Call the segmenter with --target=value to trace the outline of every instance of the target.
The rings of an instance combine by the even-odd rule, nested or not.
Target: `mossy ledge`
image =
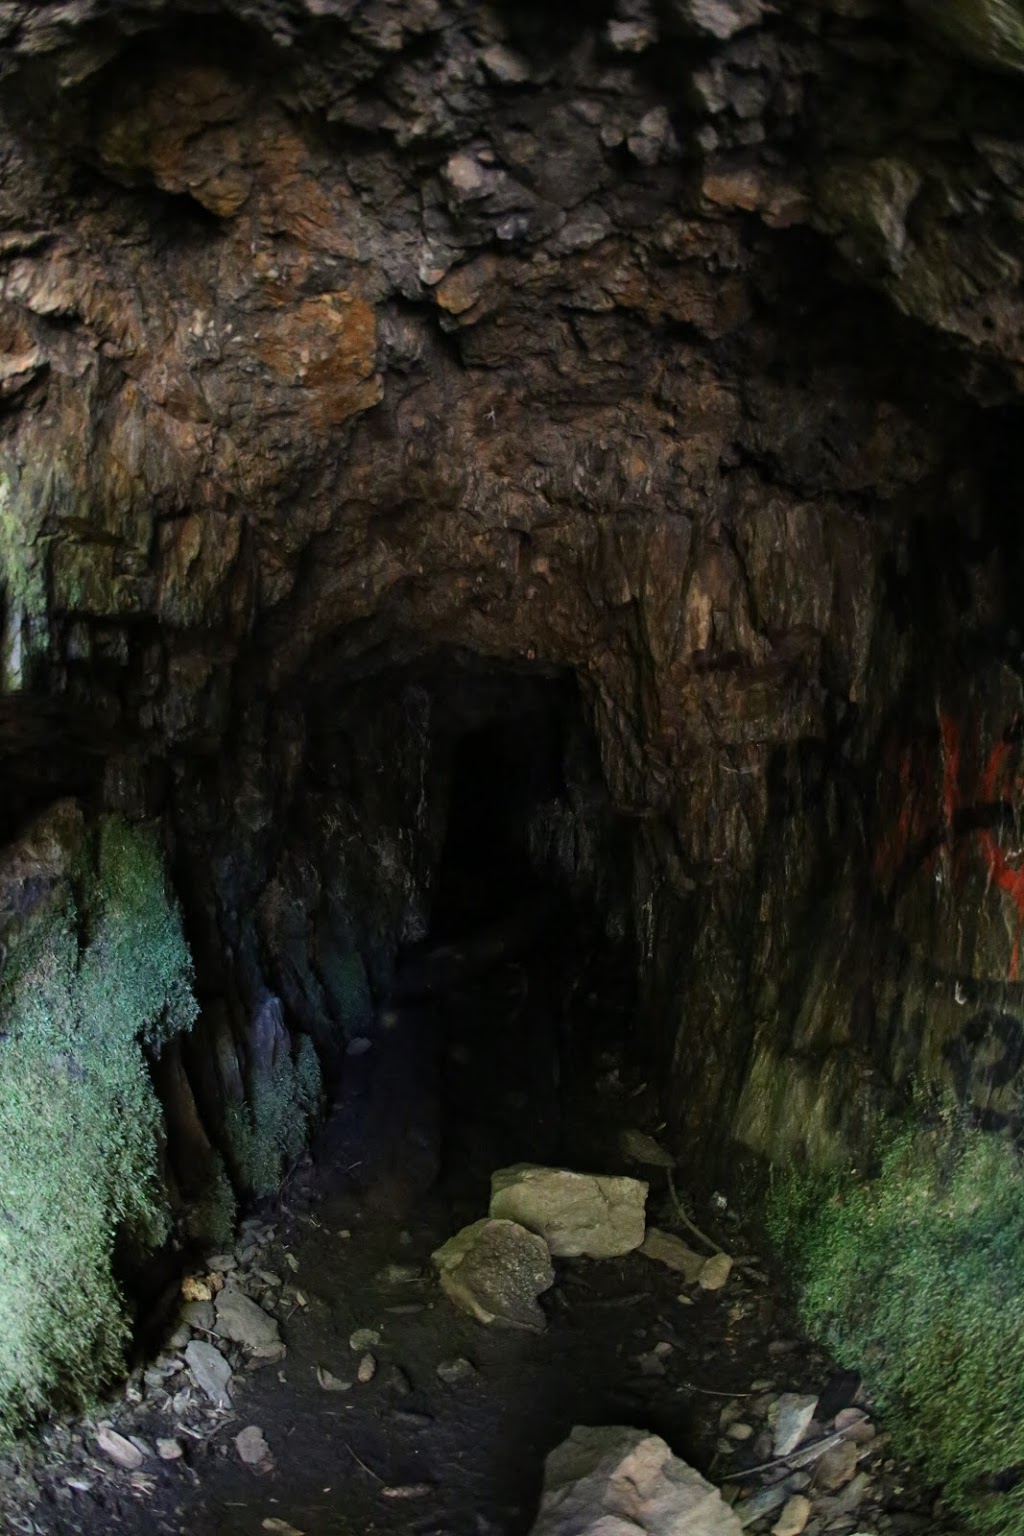
[[[861,1371],[885,1417],[896,1454],[916,1462],[979,1536],[1015,1536],[1024,1526],[1024,1428],[1019,1407],[1024,1384],[1024,1339],[1020,1327],[1020,1277],[1024,1254],[1024,1170],[1018,1150],[1009,1136],[985,1132],[950,1108],[882,1132],[872,1173],[787,1171],[774,1177],[768,1205],[769,1232],[797,1275],[803,1319],[811,1332],[828,1343],[841,1362]]]
[[[56,1403],[85,1403],[120,1369],[129,1328],[126,1306],[113,1272],[115,1240],[145,1252],[166,1239],[170,1222],[157,1164],[161,1111],[144,1054],[191,1025],[197,1012],[192,986],[192,964],[176,906],[168,893],[160,851],[151,832],[108,816],[89,832],[78,814],[62,823],[66,836],[44,898],[14,924],[0,983],[0,1438],[6,1438]]]

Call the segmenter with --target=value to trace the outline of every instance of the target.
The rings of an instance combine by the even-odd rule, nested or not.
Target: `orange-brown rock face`
[[[934,716],[934,668],[962,662],[959,625],[989,657],[1012,643],[1003,524],[989,516],[1021,370],[1016,224],[1024,169],[1012,83],[900,33],[875,4],[763,8],[753,0],[623,0],[594,16],[447,0],[227,0],[182,7],[74,3],[0,6],[6,120],[0,216],[0,532],[12,827],[46,788],[69,787],[52,755],[40,777],[38,705],[83,717],[108,787],[129,761],[140,807],[175,811],[207,850],[245,834],[264,841],[252,865],[270,879],[269,827],[301,776],[304,703],[351,673],[452,648],[512,666],[576,674],[613,806],[635,825],[634,923],[678,1111],[733,1105],[756,1057],[765,1084],[798,1042],[800,968],[782,955],[833,880],[858,885],[848,860],[895,835],[873,823],[879,744]],[[930,909],[865,877],[878,930],[942,942]],[[749,1140],[769,1150],[779,1127],[760,1103],[747,1114]],[[893,1061],[861,1039],[862,1064],[889,1081]],[[807,1034],[823,1053],[849,1048],[843,1029]],[[953,111],[965,125],[955,155],[940,131]],[[967,600],[942,562],[959,547]]]

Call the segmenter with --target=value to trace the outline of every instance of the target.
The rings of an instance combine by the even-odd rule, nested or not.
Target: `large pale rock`
[[[741,1523],[714,1487],[693,1468],[675,1456],[664,1440],[645,1431],[625,1426],[575,1427],[568,1438],[547,1457],[540,1512],[529,1536],[652,1536],[741,1536]]]
[[[229,1284],[218,1294],[216,1302],[216,1333],[256,1352],[277,1346],[281,1343],[278,1323],[238,1288]]]
[[[546,1324],[536,1298],[553,1283],[554,1273],[548,1248],[542,1239],[511,1220],[485,1218],[461,1230],[432,1255],[442,1289],[456,1307],[485,1324],[498,1324],[541,1331]]]
[[[523,1164],[497,1170],[492,1176],[491,1215],[516,1222],[543,1237],[553,1257],[589,1256],[594,1258],[613,1257],[631,1252],[644,1242],[647,1182],[626,1177],[583,1174],[566,1169]]]

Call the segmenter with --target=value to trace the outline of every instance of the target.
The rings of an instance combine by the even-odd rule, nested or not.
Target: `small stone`
[[[452,192],[458,199],[467,199],[479,196],[487,189],[487,174],[475,158],[462,151],[451,156],[445,164],[442,174],[445,181]]]
[[[495,44],[485,49],[481,55],[481,59],[488,72],[501,84],[522,84],[530,78],[530,67],[526,60],[520,55],[503,45]]]
[[[110,1428],[102,1427],[97,1431],[96,1438],[97,1444],[102,1452],[112,1461],[123,1469],[133,1471],[141,1467],[145,1459],[141,1451],[128,1439]]]
[[[339,1392],[349,1391],[353,1385],[352,1381],[340,1378],[323,1366],[317,1366],[316,1371],[318,1382],[321,1388],[326,1391]]]
[[[641,1373],[643,1377],[664,1376],[666,1372],[664,1360],[656,1351],[652,1350],[637,1357]]]
[[[475,1366],[465,1357],[457,1357],[451,1360],[440,1362],[436,1368],[436,1373],[441,1381],[450,1386],[455,1386],[466,1382],[477,1377],[478,1373]]]
[[[772,1536],[801,1536],[810,1518],[813,1507],[810,1500],[803,1495],[797,1494],[787,1499],[778,1519],[772,1528]]]
[[[357,1372],[357,1378],[360,1383],[365,1384],[372,1381],[377,1371],[377,1361],[372,1353],[367,1352],[363,1354],[359,1362]]]
[[[349,1338],[349,1345],[352,1350],[358,1352],[379,1346],[381,1341],[381,1334],[379,1330],[366,1327],[362,1327],[353,1331]]]
[[[356,1058],[365,1054],[372,1049],[372,1042],[368,1037],[362,1036],[358,1036],[350,1040],[346,1048],[346,1055],[351,1058]]]
[[[814,1474],[815,1487],[831,1492],[844,1486],[853,1478],[857,1468],[859,1448],[852,1440],[845,1440],[826,1450],[817,1463]]]
[[[672,8],[683,23],[702,35],[721,41],[725,41],[744,29],[755,25],[761,20],[763,11],[763,0],[672,0]]]
[[[794,1450],[806,1434],[814,1415],[818,1400],[817,1396],[786,1393],[778,1398],[769,1413],[769,1419],[774,1429],[773,1452],[775,1456],[786,1456]]]
[[[865,1445],[876,1438],[876,1429],[862,1409],[850,1407],[840,1411],[835,1417],[834,1426],[837,1431],[842,1431],[847,1439],[858,1445]]]
[[[741,1443],[746,1441],[753,1437],[754,1433],[753,1426],[742,1421],[731,1424],[726,1432],[730,1439]]]
[[[636,21],[613,21],[608,22],[606,33],[610,46],[618,53],[636,54],[642,52],[655,41],[654,29],[648,24]]]
[[[235,1436],[235,1446],[241,1461],[248,1466],[259,1466],[264,1464],[270,1459],[270,1449],[263,1435],[262,1429],[257,1426],[249,1426]]]
[[[214,1306],[210,1301],[186,1301],[181,1309],[180,1318],[191,1329],[203,1332],[211,1332],[214,1328],[216,1317]]]
[[[701,1288],[707,1291],[716,1291],[724,1287],[730,1276],[732,1267],[732,1260],[727,1254],[719,1253],[707,1259],[703,1265],[698,1276],[698,1283]]]
[[[670,1169],[674,1169],[676,1165],[676,1158],[664,1149],[656,1139],[638,1129],[626,1128],[619,1133],[617,1140],[619,1149],[623,1155],[630,1160],[644,1165]]]
[[[759,1490],[741,1501],[735,1506],[741,1525],[745,1528],[773,1513],[785,1504],[787,1497],[787,1492],[784,1485],[776,1484]]]
[[[159,1458],[164,1461],[173,1461],[183,1458],[183,1448],[180,1442],[173,1438],[158,1438],[156,1442],[156,1451]]]
[[[211,1256],[206,1260],[207,1268],[212,1271],[220,1271],[225,1273],[234,1270],[237,1266],[237,1259],[233,1253],[220,1253]]]
[[[412,1384],[406,1372],[395,1363],[391,1363],[383,1371],[381,1377],[381,1383],[385,1389],[394,1395],[399,1397],[408,1396],[412,1391]]]
[[[224,1357],[214,1346],[202,1341],[192,1340],[185,1350],[186,1362],[198,1385],[216,1407],[229,1409],[232,1405],[228,1389],[232,1374],[231,1368]]]

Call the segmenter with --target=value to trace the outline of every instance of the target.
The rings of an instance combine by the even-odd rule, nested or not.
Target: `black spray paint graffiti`
[[[983,1009],[971,1016],[956,1037],[945,1045],[943,1054],[951,1070],[958,1102],[973,1103],[992,1128],[1001,1127],[1020,1120],[1020,1111],[1012,1115],[991,1110],[986,1101],[994,1092],[1014,1082],[1024,1068],[1024,1022],[1014,1015],[992,1009]],[[1020,1106],[1024,1109],[1024,1093]]]

